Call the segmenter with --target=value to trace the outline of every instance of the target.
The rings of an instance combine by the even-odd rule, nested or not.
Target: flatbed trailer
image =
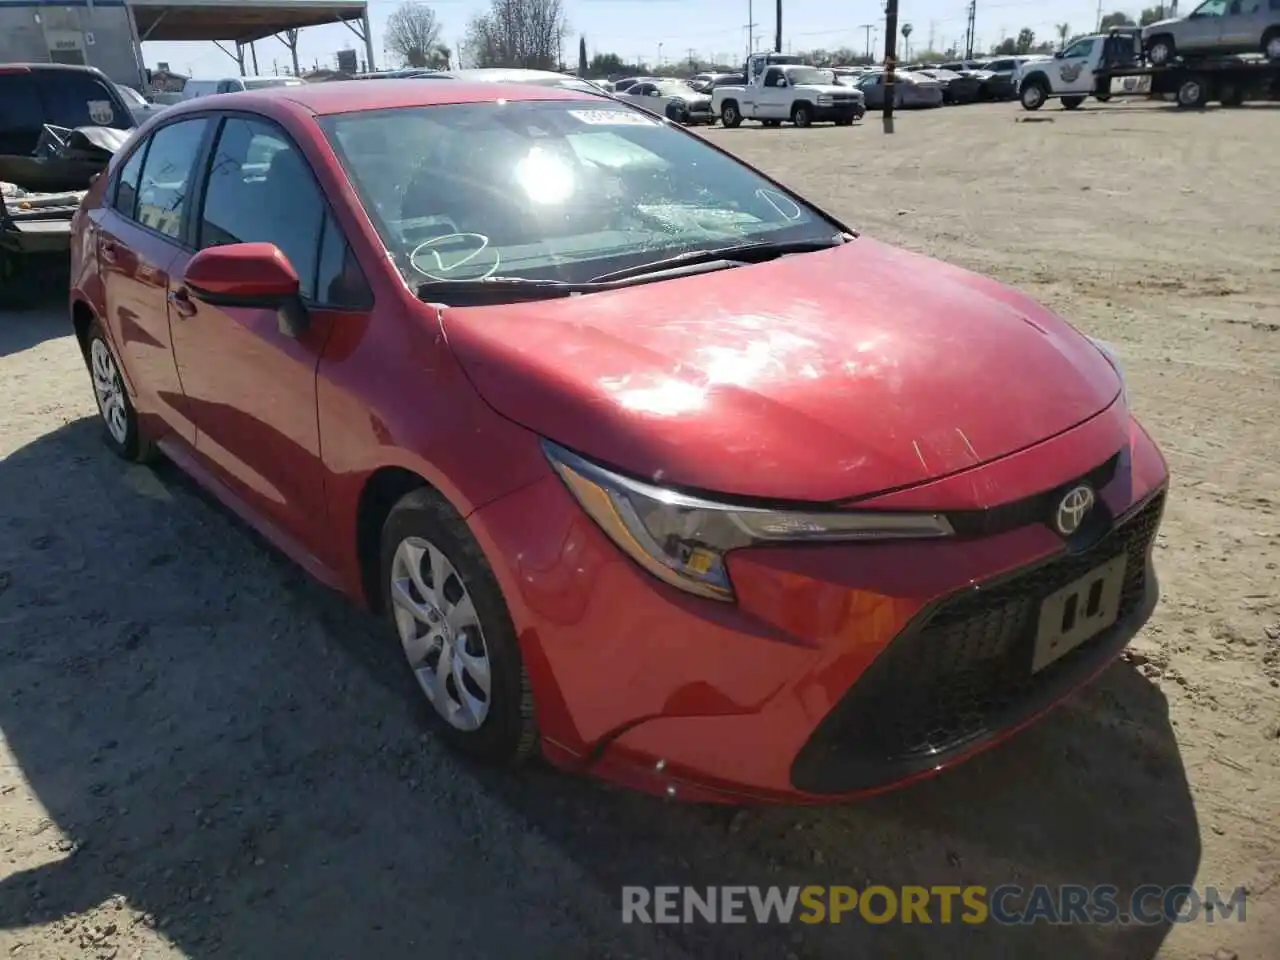
[[[1142,63],[1104,66],[1095,71],[1095,98],[1102,100],[1115,96],[1157,94],[1174,96],[1178,105],[1185,108],[1199,108],[1214,100],[1225,106],[1238,106],[1249,100],[1280,100],[1280,61],[1231,57],[1180,61],[1159,66]]]

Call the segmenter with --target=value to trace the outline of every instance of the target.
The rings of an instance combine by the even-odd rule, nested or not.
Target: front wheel
[[[1075,96],[1065,97],[1061,97],[1061,102],[1065,110],[1073,110],[1077,108],[1083,103],[1086,98],[1082,96]]]
[[[116,455],[130,462],[144,463],[154,459],[155,449],[142,432],[136,411],[128,395],[118,362],[100,324],[95,320],[90,327],[85,347],[85,353],[98,410],[104,426],[107,445]]]
[[[1262,46],[1262,50],[1267,59],[1280,61],[1280,30],[1271,30],[1263,39]]]
[[[812,117],[810,109],[808,105],[804,103],[798,103],[793,106],[791,114],[791,120],[796,127],[806,128],[810,126],[812,122]]]
[[[531,687],[523,663],[512,620],[492,570],[462,517],[437,493],[425,488],[408,493],[392,508],[382,531],[380,558],[383,607],[421,692],[437,716],[442,739],[461,752],[492,763],[509,763],[532,755],[538,743]]]
[[[728,101],[723,104],[721,108],[721,122],[723,127],[731,129],[739,127],[742,121],[742,118],[736,103],[732,101]]]
[[[1027,111],[1035,111],[1041,108],[1048,98],[1048,88],[1041,82],[1032,81],[1024,85],[1021,94],[1021,104]]]

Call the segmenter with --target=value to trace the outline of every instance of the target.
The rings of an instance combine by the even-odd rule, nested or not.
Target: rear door
[[[187,406],[197,427],[196,457],[258,515],[308,553],[330,564],[333,544],[323,533],[326,507],[316,403],[317,368],[333,325],[352,312],[365,312],[372,307],[363,277],[300,148],[284,130],[265,118],[248,114],[229,114],[223,117],[203,188],[196,241],[201,249],[236,243],[267,242],[279,247],[297,271],[311,324],[297,338],[281,331],[277,311],[255,307],[215,306],[199,301],[180,285],[189,257],[182,255],[172,269],[178,286],[172,319],[175,353]]]
[[[207,118],[197,117],[166,124],[133,149],[108,184],[107,203],[91,214],[96,226],[97,254],[104,286],[107,323],[135,395],[135,405],[151,436],[160,439],[172,435],[189,444],[194,443],[195,427],[184,408],[185,400],[174,360],[168,304],[171,268],[186,249],[191,206],[189,198],[197,162],[204,148],[209,126]]]

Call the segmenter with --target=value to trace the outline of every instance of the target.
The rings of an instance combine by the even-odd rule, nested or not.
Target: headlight
[[[700,596],[732,602],[734,595],[724,559],[730,550],[769,541],[818,542],[945,537],[954,533],[948,519],[938,514],[853,511],[809,511],[775,510],[719,503],[649,484],[615,473],[545,439],[542,447],[552,465],[583,508],[620,549],[649,572],[669,584]]]

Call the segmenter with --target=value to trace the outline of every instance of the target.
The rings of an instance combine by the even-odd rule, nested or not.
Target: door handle
[[[100,246],[100,253],[103,260],[108,263],[115,264],[117,261],[118,248],[114,242],[103,240]]]
[[[185,289],[180,289],[169,293],[167,299],[169,303],[178,314],[184,318],[189,318],[195,315],[197,308]]]

